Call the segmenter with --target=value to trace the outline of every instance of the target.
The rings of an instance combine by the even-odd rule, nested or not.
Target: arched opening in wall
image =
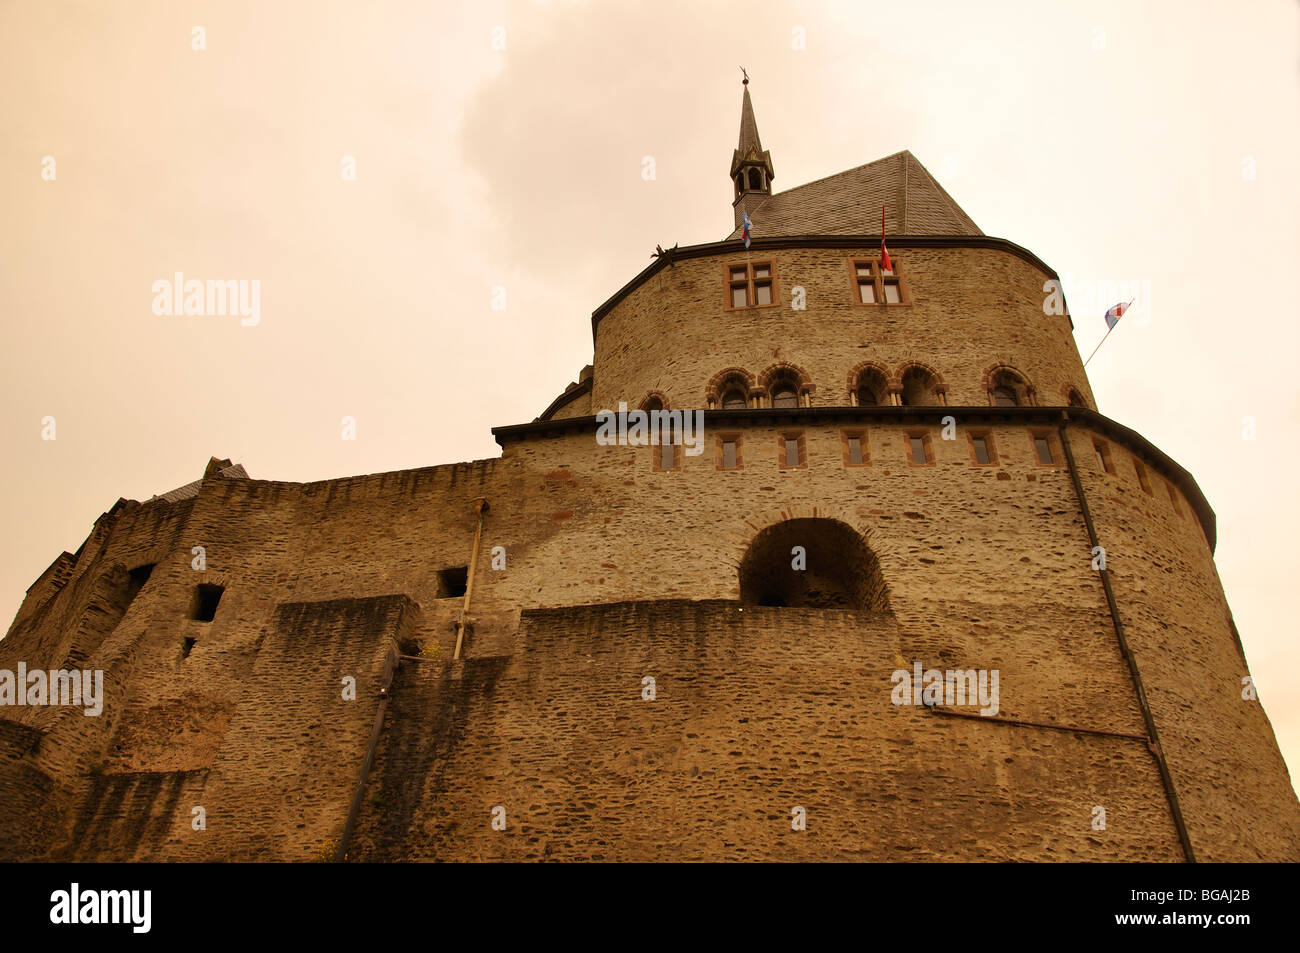
[[[775,408],[793,408],[799,406],[799,400],[797,390],[791,385],[787,383],[779,384],[774,391],[772,397],[772,406]]]
[[[858,406],[880,406],[888,403],[888,387],[886,377],[880,370],[873,368],[868,368],[859,375],[856,385],[856,397]]]
[[[776,408],[796,408],[804,405],[804,395],[811,391],[806,375],[801,369],[789,364],[778,364],[769,368],[760,375],[759,385],[767,394],[767,405]]]
[[[905,406],[936,406],[942,404],[938,391],[938,382],[933,374],[924,368],[914,366],[907,369],[902,376],[901,403]]]
[[[1069,387],[1067,394],[1067,400],[1068,406],[1075,407],[1087,407],[1086,403],[1081,393],[1075,387]]]
[[[640,409],[649,412],[649,411],[664,410],[666,409],[664,402],[658,395],[651,395],[642,402]]]
[[[1030,387],[1025,379],[1015,371],[1003,367],[991,373],[988,379],[990,403],[994,406],[1026,406],[1032,404]]]
[[[749,169],[749,186],[750,190],[763,190],[762,173],[757,169]]]
[[[724,392],[721,401],[722,409],[729,410],[746,409],[748,406],[748,400],[741,388],[737,387],[732,387]]]
[[[739,195],[745,191],[744,177],[742,172],[742,174],[737,175],[736,180],[737,195]]]
[[[878,559],[858,533],[841,521],[825,518],[799,518],[785,521],[766,528],[755,537],[741,561],[739,575],[741,601],[749,605],[789,607],[856,609],[889,611],[888,591],[880,571]]]

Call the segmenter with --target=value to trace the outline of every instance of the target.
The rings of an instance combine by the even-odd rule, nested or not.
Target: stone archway
[[[876,556],[853,528],[838,520],[826,518],[792,518],[769,526],[757,534],[741,559],[739,567],[740,600],[747,605],[790,607],[858,609],[889,611],[888,593]],[[803,569],[796,566],[802,554]]]

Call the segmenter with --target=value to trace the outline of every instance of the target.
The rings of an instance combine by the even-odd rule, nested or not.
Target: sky
[[[487,3],[0,0],[0,447],[0,614],[8,624],[26,589],[62,550],[74,551],[118,497],[143,500],[199,478],[210,455],[241,462],[254,478],[306,481],[499,456],[490,427],[532,421],[593,357],[589,314],[648,263],[654,247],[720,240],[733,228],[728,167],[739,129],[740,66],[747,68],[763,146],[771,151],[779,191],[909,148],[985,232],[1024,245],[1062,275],[1084,357],[1104,335],[1105,284],[1133,286],[1140,300],[1087,368],[1099,411],[1148,437],[1194,475],[1218,516],[1217,566],[1262,699],[1291,768],[1300,768],[1300,646],[1289,596],[1300,513],[1291,485],[1300,462],[1297,305],[1289,287],[1300,257],[1300,6],[1290,0],[1215,2],[715,2]],[[156,315],[154,282],[177,274],[259,282],[258,317]],[[343,417],[355,419],[356,440],[340,439]]]

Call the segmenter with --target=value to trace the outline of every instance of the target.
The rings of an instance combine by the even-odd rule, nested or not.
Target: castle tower
[[[728,238],[664,252],[592,313],[594,359],[535,421],[494,428],[499,458],[305,484],[251,478],[241,465],[214,459],[199,480],[143,502],[119,500],[33,584],[0,648],[0,671],[79,668],[104,673],[97,718],[72,705],[30,704],[0,711],[0,856],[90,859],[598,859],[1300,860],[1300,806],[1259,698],[1214,565],[1215,515],[1191,474],[1145,437],[1097,410],[1065,311],[1051,305],[1056,272],[1027,248],[984,234],[908,151],[775,194],[746,85],[732,173],[738,227]],[[668,415],[679,443],[657,446],[640,439],[645,421],[603,413],[623,406]],[[199,803],[221,821],[196,837],[188,809]],[[893,267],[883,268],[878,227],[883,205]],[[739,240],[742,212],[754,221],[751,246]]]

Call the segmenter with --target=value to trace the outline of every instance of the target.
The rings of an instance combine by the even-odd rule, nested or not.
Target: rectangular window
[[[843,457],[843,465],[848,466],[866,466],[870,464],[868,450],[866,431],[858,430],[847,430],[841,432],[841,442]]]
[[[716,465],[718,469],[724,469],[728,470],[739,469],[741,465],[741,456],[740,435],[736,434],[719,435],[717,448]]]
[[[976,463],[980,465],[989,465],[992,461],[988,445],[988,438],[983,436],[972,436],[971,439],[972,450]]]
[[[212,622],[225,589],[219,584],[198,584],[192,619],[204,622]]]
[[[464,597],[467,587],[468,567],[460,566],[439,570],[439,598]]]
[[[1133,462],[1135,471],[1142,489],[1148,495],[1153,495],[1151,487],[1146,474],[1146,471],[1142,464],[1135,459]]]
[[[1101,441],[1094,441],[1094,450],[1099,468],[1104,472],[1110,474],[1114,473],[1107,445]]]
[[[1031,437],[1034,447],[1037,462],[1042,465],[1050,465],[1055,463],[1050,438],[1044,434],[1033,434]]]
[[[727,285],[727,307],[733,309],[777,304],[776,272],[774,262],[764,261],[742,265],[730,264],[726,265]]]
[[[905,279],[897,259],[891,258],[892,269],[883,269],[879,260],[851,259],[849,264],[856,295],[856,301],[860,304],[906,305],[911,303]]]
[[[779,435],[778,442],[779,463],[782,469],[791,468],[804,468],[806,464],[806,449],[805,436],[801,433],[787,433]]]
[[[675,465],[675,446],[670,443],[661,443],[658,448],[659,456],[659,468],[665,470],[673,469]]]
[[[909,456],[910,465],[919,466],[929,465],[933,462],[930,456],[928,436],[923,434],[912,434],[908,436]]]

